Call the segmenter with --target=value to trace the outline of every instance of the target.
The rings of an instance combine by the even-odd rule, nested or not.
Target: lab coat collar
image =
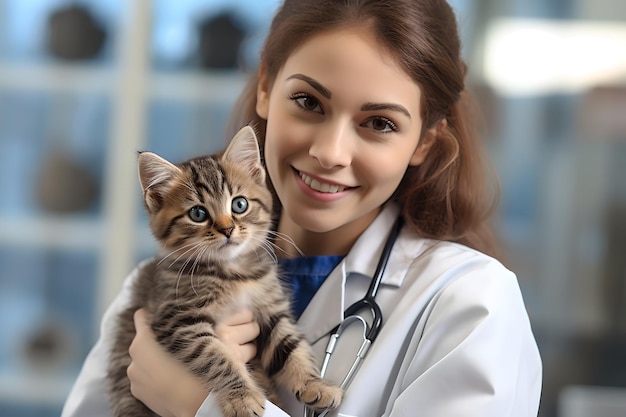
[[[313,343],[327,334],[343,320],[343,311],[349,306],[345,303],[347,283],[351,273],[355,273],[371,277],[374,273],[385,243],[395,221],[400,213],[399,207],[392,203],[388,203],[372,223],[362,234],[355,243],[349,253],[331,273],[317,292],[298,321],[300,328],[309,342]],[[400,287],[404,279],[410,263],[415,258],[416,248],[414,239],[403,239],[402,235],[410,231],[404,228],[393,247],[382,281],[383,286]],[[407,251],[409,244],[413,247]]]
[[[367,229],[362,234],[353,246],[349,253],[345,258],[345,269],[347,273],[358,273],[369,277],[373,276],[380,258],[384,246],[394,224],[397,218],[401,214],[399,208],[394,203],[388,203]],[[401,239],[397,239],[395,244],[383,277],[382,284],[387,285],[400,286],[405,275],[406,268],[394,261],[399,252],[397,250]]]

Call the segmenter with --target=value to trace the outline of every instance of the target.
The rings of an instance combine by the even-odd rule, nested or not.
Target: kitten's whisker
[[[179,267],[178,272],[179,278],[181,277],[189,261],[189,256],[188,256],[182,261],[182,265]],[[192,248],[186,251],[185,254],[197,250],[197,245]],[[170,265],[171,266],[175,263],[180,259],[180,256]]]
[[[198,244],[195,242],[190,242],[192,243],[188,243],[172,251],[165,256],[168,257],[177,252],[185,249],[189,247]]]
[[[180,268],[179,269],[179,277],[182,277],[182,275],[184,272],[184,271],[191,260],[191,257],[187,257]],[[197,250],[198,250],[199,245],[196,245],[193,250],[194,252]],[[191,248],[190,250],[185,253],[192,251]]]
[[[294,240],[288,235],[284,233],[272,230],[268,230],[270,231],[267,231],[268,235],[275,238],[275,240],[279,240],[279,239],[286,243],[290,245],[298,252],[300,256],[304,256],[304,254],[299,248],[296,244]],[[277,247],[275,247],[281,251],[281,252],[286,253],[283,249]]]
[[[254,243],[256,247],[262,248],[272,259],[276,264],[278,261],[277,256],[273,249],[274,244],[264,238],[254,235],[248,238]],[[253,252],[257,253],[256,248]]]
[[[182,272],[180,269],[177,275],[176,285],[175,292],[175,299],[177,302],[178,305],[179,295],[179,288],[182,277]]]
[[[278,258],[278,253],[288,254],[287,253],[287,252],[274,242],[266,240],[263,244],[268,248],[268,250],[272,252],[273,256],[273,258]],[[302,254],[302,251],[298,253]]]
[[[197,296],[197,292],[196,291],[193,284],[193,277],[195,269],[196,264],[195,261],[194,261],[188,273],[190,285],[195,295]],[[203,249],[197,248],[196,249],[193,254],[189,256],[184,265],[188,265],[191,260],[195,258],[196,258],[198,252],[202,250]]]
[[[195,258],[193,265],[191,269],[190,278],[190,283],[193,291],[196,296],[199,296],[194,286],[193,279],[194,272],[196,269],[200,260],[204,254],[205,254],[208,249],[206,246],[202,248],[196,253]]]
[[[179,293],[179,286],[182,275],[183,274],[178,274],[176,283],[175,292],[175,299],[178,303],[179,297],[178,298]],[[179,307],[181,306],[177,303],[177,304]]]
[[[202,242],[198,242],[194,247],[186,252],[190,252],[194,253],[188,257],[180,268],[178,274],[177,286],[177,290],[178,290],[178,286],[181,280],[185,270],[191,261],[194,256],[193,254],[204,251],[202,247]],[[190,274],[190,278],[193,291],[197,295],[194,287],[193,289],[193,273],[195,268],[195,264],[191,269]],[[177,295],[178,297],[178,291]]]
[[[181,259],[181,258],[189,253],[194,251],[199,247],[203,245],[203,242],[195,242],[192,247],[188,249],[177,257],[170,265],[169,267],[171,267]]]
[[[252,251],[259,257],[258,249],[259,251],[259,249],[266,253],[272,260],[275,265],[278,261],[278,260],[275,254],[269,249],[263,245],[260,245]]]
[[[177,263],[180,259],[188,253],[192,252],[202,245],[202,242],[192,242],[181,247],[171,252],[159,261],[157,265],[161,264],[164,260],[179,251],[186,250],[169,264],[168,268],[172,268],[173,265]],[[184,269],[187,263],[186,261],[178,270],[175,292],[175,299],[179,300],[178,299],[180,283]]]
[[[172,251],[165,256],[161,259],[160,258],[159,262],[156,264],[159,265],[168,258],[172,255],[178,252],[186,249],[190,247],[194,246],[198,244],[197,242],[191,242],[176,249]]]
[[[274,262],[274,263],[278,263],[278,257],[276,254],[272,243],[267,241],[263,241],[260,246],[263,250],[267,252]]]

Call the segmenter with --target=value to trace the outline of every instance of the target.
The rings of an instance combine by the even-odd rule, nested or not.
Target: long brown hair
[[[455,14],[445,0],[286,0],[275,17],[261,54],[261,64],[271,84],[293,51],[311,37],[322,32],[348,26],[365,25],[373,31],[381,44],[422,89],[423,132],[445,120],[424,163],[415,167],[409,167],[400,185],[391,198],[400,204],[405,221],[424,237],[459,242],[492,255],[497,253],[496,241],[488,223],[497,201],[497,186],[495,181],[489,183],[483,146],[474,129],[472,109],[465,86],[466,66],[460,55],[461,51]],[[253,75],[234,109],[230,132],[251,122],[256,125],[262,150],[264,145],[266,123],[255,112],[258,77]]]

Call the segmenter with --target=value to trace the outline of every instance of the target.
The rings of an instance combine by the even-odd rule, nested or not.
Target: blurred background
[[[174,160],[222,149],[225,120],[248,74],[256,68],[258,51],[279,0],[0,0],[0,417],[57,416],[87,352],[97,337],[100,317],[135,264],[155,251],[141,203],[136,171],[136,150],[149,149]],[[488,148],[500,176],[502,196],[498,217],[499,231],[507,250],[507,263],[518,275],[546,368],[540,417],[624,416],[626,391],[626,2],[620,0],[450,0],[457,11],[469,74],[468,82],[483,110]]]

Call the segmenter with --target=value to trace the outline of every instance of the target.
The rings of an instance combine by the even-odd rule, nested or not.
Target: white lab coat
[[[405,226],[394,245],[382,283],[376,299],[383,312],[384,322],[378,337],[349,388],[339,409],[329,415],[368,417],[380,416],[463,417],[530,417],[538,414],[542,375],[541,361],[515,275],[494,259],[459,244],[422,239]],[[398,213],[398,207],[389,204],[357,241],[350,252],[326,280],[300,318],[299,323],[321,363],[329,332],[341,321],[345,308],[365,294],[386,238]],[[122,291],[105,315],[99,340],[90,353],[64,407],[62,417],[111,416],[107,402],[105,379],[108,345],[112,338],[112,317],[128,303],[130,283],[136,274],[131,274]],[[361,337],[358,330],[350,330],[342,336],[326,377],[339,382],[352,362]],[[289,396],[283,395],[283,406],[287,414],[268,401],[265,413],[267,417],[302,416],[302,406]],[[213,397],[209,394],[196,417],[220,415]]]

